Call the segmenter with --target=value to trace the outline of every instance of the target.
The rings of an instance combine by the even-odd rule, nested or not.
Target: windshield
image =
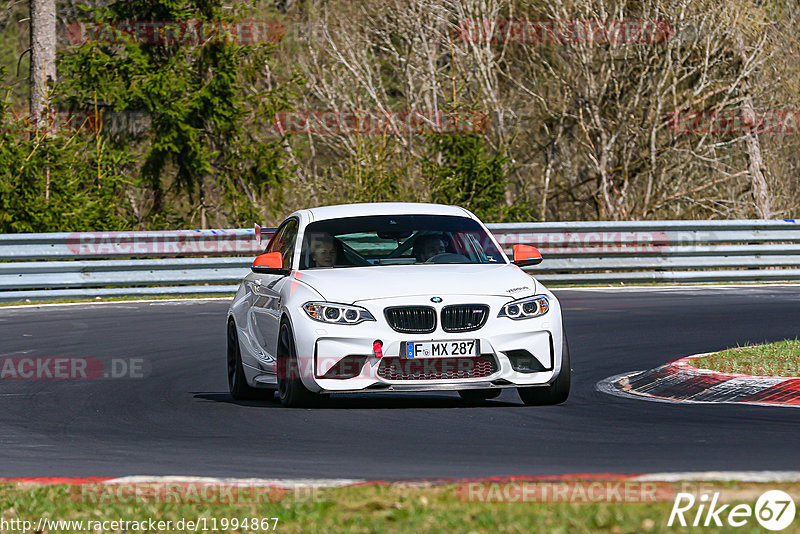
[[[311,223],[306,228],[301,251],[301,269],[395,265],[434,264],[486,264],[507,262],[504,255],[494,244],[490,237],[476,221],[467,217],[424,215],[393,215],[389,216],[369,216],[332,219]]]

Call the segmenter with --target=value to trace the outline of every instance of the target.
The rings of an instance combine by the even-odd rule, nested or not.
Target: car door
[[[287,278],[286,274],[273,274],[260,274],[254,277],[252,289],[254,294],[253,304],[250,309],[250,320],[252,327],[253,338],[257,340],[262,353],[261,363],[262,367],[269,371],[274,371],[281,314],[280,288]],[[283,269],[291,269],[299,223],[297,219],[292,218],[284,222],[278,229],[264,252],[280,252],[283,257]]]

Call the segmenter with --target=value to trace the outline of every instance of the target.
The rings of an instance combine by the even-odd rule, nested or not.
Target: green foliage
[[[207,191],[221,189],[222,205],[212,206],[228,224],[244,224],[263,218],[257,214],[271,203],[274,210],[279,205],[282,185],[289,170],[277,141],[266,141],[259,136],[276,112],[287,109],[296,78],[268,89],[263,86],[263,70],[271,56],[273,45],[269,43],[242,44],[230,39],[211,39],[201,42],[179,39],[168,42],[146,42],[102,24],[103,34],[112,38],[86,42],[61,54],[59,66],[62,80],[58,95],[70,109],[91,109],[97,102],[102,108],[125,112],[146,112],[153,126],[145,139],[132,149],[141,152],[141,176],[153,195],[152,215],[163,211],[166,193],[186,196],[189,203],[207,206]],[[98,24],[124,20],[169,22],[193,20],[203,22],[231,22],[241,17],[242,13],[226,11],[221,0],[126,0],[110,4],[107,8],[87,11],[92,21]]]
[[[354,161],[339,178],[343,183],[345,195],[341,202],[353,203],[360,202],[382,202],[407,201],[407,198],[401,198],[398,184],[399,178],[394,169],[387,169],[383,167],[372,165],[364,165]]]
[[[434,134],[429,136],[429,154],[423,165],[423,173],[429,183],[432,200],[437,203],[458,205],[467,208],[480,218],[488,222],[498,222],[532,220],[532,209],[524,205],[509,206],[506,201],[506,189],[508,185],[508,157],[500,153],[491,153],[485,138],[479,134]]]
[[[30,54],[27,50],[28,46],[29,33],[26,25],[17,23],[18,20],[24,20],[28,15],[28,2],[7,3],[4,7],[5,11],[0,11],[0,68],[4,68],[7,74],[6,83],[11,89],[10,94],[1,96],[15,105],[27,104],[28,91],[28,74],[30,67]],[[19,72],[19,77],[15,76]]]
[[[774,343],[762,345],[745,345],[715,353],[691,360],[691,364],[697,368],[708,369],[725,373],[736,373],[760,376],[775,376],[796,377],[800,376],[800,339],[788,339]]]
[[[110,150],[103,146],[101,137],[83,132],[52,132],[52,124],[40,129],[14,118],[8,98],[10,91],[6,86],[4,92],[6,96],[0,103],[0,233],[78,231],[105,229],[125,229],[131,226],[131,219],[120,193],[123,188],[122,178],[113,171],[125,165],[126,155],[122,152]],[[3,72],[0,68],[0,90],[3,90]]]
[[[515,2],[503,4],[498,19],[561,20],[560,10],[576,10],[575,19],[592,19],[613,3],[620,19],[669,20],[677,32],[668,42],[620,44],[492,42],[480,47],[449,32],[445,24],[483,16],[440,3],[429,13],[431,4],[417,0],[388,4],[382,0],[307,2],[252,0],[92,0],[92,9],[75,2],[60,2],[58,86],[54,88],[52,109],[148,116],[149,129],[139,134],[112,131],[48,134],[13,127],[0,133],[0,218],[3,231],[39,231],[72,227],[156,229],[198,226],[248,226],[253,222],[276,223],[286,212],[312,204],[423,200],[464,205],[489,222],[536,219],[752,217],[747,154],[740,139],[718,143],[718,136],[672,132],[663,118],[673,111],[737,110],[743,94],[750,93],[757,110],[797,109],[800,77],[793,1],[676,2]],[[482,110],[499,120],[481,132],[437,135],[353,133],[279,135],[271,126],[277,112],[292,110],[438,110],[448,103]],[[219,22],[280,20],[288,28],[281,43],[243,43],[230,40],[143,42],[107,22]],[[0,64],[9,74],[2,108],[19,116],[28,104],[28,4],[12,3],[0,16]],[[800,197],[798,136],[759,135],[775,214],[793,219]],[[101,25],[100,38],[63,49],[65,27],[73,33],[76,18]],[[742,62],[735,36],[743,35],[748,61]]]

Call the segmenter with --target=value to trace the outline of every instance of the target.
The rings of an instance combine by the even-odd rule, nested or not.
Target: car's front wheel
[[[525,405],[537,405],[535,406],[561,404],[567,400],[570,390],[571,376],[570,357],[566,334],[564,332],[563,337],[562,359],[561,368],[558,376],[554,382],[548,386],[528,387],[523,387],[517,388],[520,397]]]
[[[307,389],[303,384],[300,378],[300,371],[296,351],[296,347],[291,329],[288,323],[284,322],[280,326],[278,353],[278,395],[283,407],[306,407],[314,404],[321,398]]]
[[[245,377],[236,327],[234,321],[230,320],[228,324],[227,335],[227,374],[230,394],[236,400],[240,400],[261,399],[265,397],[265,392],[248,385]]]

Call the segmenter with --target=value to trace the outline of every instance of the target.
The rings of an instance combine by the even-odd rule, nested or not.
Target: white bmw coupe
[[[230,392],[235,399],[259,398],[276,390],[284,406],[309,406],[331,393],[407,392],[454,390],[466,401],[478,402],[498,396],[504,388],[515,387],[525,405],[560,404],[567,399],[570,387],[569,353],[558,299],[520,267],[543,261],[536,247],[513,245],[514,260],[510,263],[493,236],[476,216],[461,207],[428,204],[378,203],[322,207],[295,212],[277,228],[263,254],[254,260],[251,273],[244,278],[229,309],[227,327],[227,367]]]

